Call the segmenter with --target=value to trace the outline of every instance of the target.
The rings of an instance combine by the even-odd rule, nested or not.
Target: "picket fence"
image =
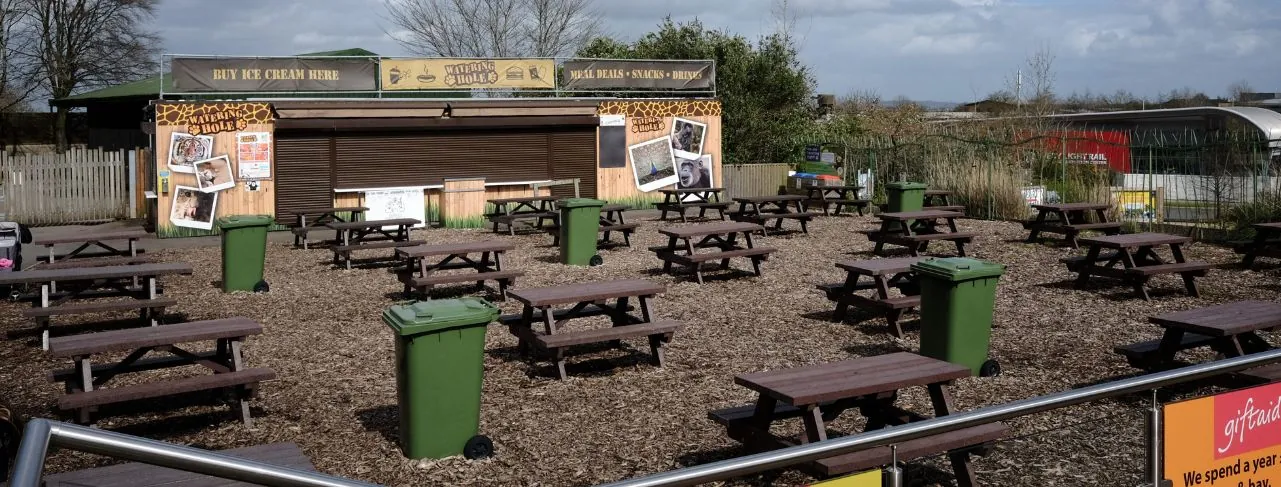
[[[63,154],[11,155],[0,154],[0,221],[15,221],[30,225],[66,224],[120,219],[129,217],[129,151],[73,150]]]
[[[723,165],[723,185],[726,189],[725,198],[777,195],[779,187],[786,184],[791,165],[783,163],[766,163],[763,164]]]

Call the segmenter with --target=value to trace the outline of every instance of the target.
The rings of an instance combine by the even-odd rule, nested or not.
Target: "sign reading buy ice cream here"
[[[1169,404],[1164,407],[1164,477],[1179,487],[1201,486],[1272,487],[1281,485],[1281,382],[1193,400]]]

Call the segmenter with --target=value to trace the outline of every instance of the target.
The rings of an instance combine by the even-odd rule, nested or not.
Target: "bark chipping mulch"
[[[496,442],[497,456],[484,461],[403,459],[395,442],[397,421],[392,338],[379,313],[399,298],[400,286],[385,268],[338,270],[329,267],[330,252],[322,248],[308,251],[272,244],[267,253],[271,293],[224,295],[213,286],[221,271],[218,247],[161,251],[165,260],[191,262],[196,275],[165,280],[165,294],[177,298],[188,321],[243,315],[263,322],[266,332],[247,341],[248,365],[274,368],[280,378],[263,385],[253,429],[246,429],[225,406],[197,402],[169,412],[132,411],[100,421],[103,428],[216,450],[283,441],[299,443],[320,471],[388,485],[591,485],[745,454],[707,415],[708,410],[751,403],[753,395],[732,383],[735,374],[917,349],[915,315],[909,315],[905,340],[888,335],[882,318],[830,322],[831,305],[813,285],[843,279],[833,261],[869,257],[870,244],[853,230],[872,228],[870,216],[817,219],[809,234],[758,237],[758,243],[780,249],[764,266],[764,276],[733,275],[698,285],[689,278],[660,274],[658,261],[645,247],[666,243],[654,229],[667,223],[645,221],[629,248],[604,251],[605,265],[594,268],[559,266],[548,236],[539,232],[513,237],[476,230],[434,229],[414,234],[432,243],[495,238],[519,242],[504,264],[528,272],[516,288],[643,276],[667,285],[668,291],[656,301],[657,316],[685,323],[669,348],[667,368],[651,367],[644,338],[621,350],[597,348],[571,355],[568,381],[552,380],[547,362],[527,363],[514,354],[515,341],[502,326],[491,326],[487,337],[481,430]],[[1078,253],[1068,248],[1021,243],[1024,232],[1017,224],[964,220],[961,228],[979,233],[970,255],[1008,265],[998,291],[992,354],[1005,369],[1001,377],[960,379],[952,389],[958,409],[966,410],[1128,376],[1137,372],[1111,351],[1115,345],[1159,337],[1159,328],[1145,322],[1149,315],[1242,299],[1278,299],[1275,268],[1249,273],[1231,265],[1238,258],[1228,250],[1206,244],[1191,244],[1188,257],[1224,265],[1200,280],[1202,299],[1183,296],[1178,278],[1158,278],[1153,302],[1135,299],[1129,287],[1106,285],[1075,291],[1060,258]],[[1142,395],[1022,418],[1011,423],[1014,437],[976,463],[979,478],[989,485],[1135,485],[1142,476],[1142,413],[1148,396]],[[71,364],[48,359],[28,338],[0,342],[0,383],[7,385],[4,395],[21,415],[51,417],[62,386],[47,382],[46,371]],[[910,485],[953,484],[946,459],[914,461],[908,469]],[[104,464],[103,458],[63,451],[50,454],[46,471],[57,472]],[[792,470],[737,480],[734,484],[802,485],[814,479]],[[924,390],[906,390],[899,399],[915,411],[931,411]],[[18,317],[19,305],[8,303],[2,327],[7,331],[28,326]],[[834,431],[851,432],[863,425],[852,411],[831,424]],[[1207,386],[1163,393],[1163,401],[1208,392]],[[776,428],[779,433],[800,432],[799,420]],[[520,310],[507,301],[503,312]],[[388,255],[379,249],[365,256]]]

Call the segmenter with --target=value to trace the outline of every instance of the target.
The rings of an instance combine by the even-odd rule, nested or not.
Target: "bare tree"
[[[152,18],[157,0],[20,0],[16,3],[25,11],[32,39],[16,51],[18,56],[36,67],[43,91],[51,98],[62,98],[84,90],[132,81],[155,74],[159,37],[144,25]],[[59,151],[67,150],[66,124],[68,108],[58,106],[55,121],[56,145]]]
[[[1026,58],[1024,64],[1007,77],[1005,82],[1007,91],[1014,94],[1016,102],[1032,113],[1040,115],[1052,112],[1054,107],[1056,73],[1054,69],[1054,63],[1056,56],[1052,48],[1047,44],[1042,44],[1038,49]],[[1031,97],[1023,97],[1024,92],[1030,92]]]
[[[1228,99],[1237,103],[1241,103],[1249,101],[1245,99],[1249,93],[1255,93],[1253,88],[1246,80],[1238,80],[1228,86]]]
[[[529,56],[550,57],[570,54],[600,34],[600,13],[593,8],[592,0],[390,0],[386,5],[387,19],[399,32],[389,33],[409,51],[418,55],[450,57],[512,57]]]

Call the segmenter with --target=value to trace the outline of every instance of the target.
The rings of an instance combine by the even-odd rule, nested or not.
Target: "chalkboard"
[[[806,145],[805,148],[805,160],[807,161],[816,162],[820,161],[821,155],[821,147],[817,145]]]
[[[622,126],[600,126],[599,131],[598,151],[600,168],[626,168],[626,128]]]

